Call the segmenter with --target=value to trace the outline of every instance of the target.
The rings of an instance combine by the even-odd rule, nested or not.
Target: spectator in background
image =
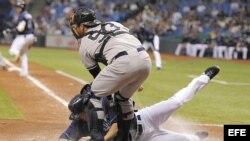
[[[143,22],[145,23],[150,22],[157,31],[157,35],[162,37],[175,36],[179,36],[183,34],[186,38],[188,34],[194,32],[190,29],[190,25],[194,27],[198,21],[202,29],[201,34],[207,36],[211,31],[215,25],[228,32],[227,36],[231,36],[231,34],[238,37],[249,28],[249,13],[248,1],[244,0],[240,1],[234,0],[229,1],[223,0],[192,0],[188,1],[182,0],[167,0],[169,1],[161,0],[142,0],[144,1],[136,0],[129,0],[125,1],[117,0],[101,0],[97,1],[85,0],[58,0],[54,1],[50,0],[45,0],[45,5],[40,15],[41,15],[40,19],[37,21],[38,29],[37,33],[44,35],[48,34],[65,35],[71,35],[70,30],[65,23],[65,17],[73,8],[80,6],[85,6],[93,9],[97,9],[97,19],[102,21],[113,20],[121,22],[131,29],[134,28],[134,23],[139,23]],[[34,0],[30,1],[35,5]],[[48,27],[54,30],[47,30]],[[12,3],[15,0],[11,0]]]
[[[227,50],[227,42],[224,40],[226,40],[224,36],[222,35],[218,35],[217,38],[217,44],[214,48],[213,53],[213,57],[215,58],[217,58],[224,59],[222,58],[226,59],[227,57],[227,53],[228,55]]]
[[[233,59],[236,46],[237,42],[235,39],[230,36],[229,36],[227,40],[228,50],[227,60],[228,59],[230,60]]]
[[[242,38],[240,39],[236,39],[236,46],[233,46],[229,47],[228,55],[228,59],[238,59],[238,54],[241,53],[242,53],[242,59],[244,60],[248,59],[247,58],[248,49],[245,42]]]
[[[190,51],[191,47],[190,44],[190,40],[188,36],[184,36],[182,39],[182,40],[177,46],[177,47],[175,51],[175,55],[179,56],[180,54],[181,56],[183,49],[185,51],[184,55],[186,55],[190,56],[192,53],[191,49]]]

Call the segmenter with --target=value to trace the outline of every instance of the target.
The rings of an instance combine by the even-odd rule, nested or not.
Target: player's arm
[[[26,22],[27,21],[23,20],[22,21],[18,23],[18,25],[14,28],[10,29],[10,28],[5,29],[3,32],[5,33],[9,33],[22,32],[25,30]]]
[[[81,59],[83,64],[84,64],[86,68],[93,77],[93,78],[97,78],[95,77],[100,73],[101,69],[98,63],[98,61],[97,63],[95,59],[93,59],[93,57],[91,55],[86,52],[83,52],[81,55]]]
[[[25,30],[26,22],[27,21],[23,20],[21,21],[20,21],[16,27],[16,30],[19,32],[23,32]]]
[[[101,69],[99,65],[98,64],[98,63],[92,67],[88,68],[88,70],[93,77],[96,78],[96,76],[100,73]]]
[[[113,123],[110,128],[106,135],[105,134],[104,140],[107,141],[111,141],[113,139],[115,139],[113,138],[117,135],[118,129],[117,123]]]

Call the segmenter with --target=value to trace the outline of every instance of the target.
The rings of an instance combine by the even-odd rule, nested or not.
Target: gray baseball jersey
[[[141,50],[142,46],[139,40],[135,37],[129,33],[129,29],[125,27],[121,24],[116,22],[108,22],[99,25],[95,27],[89,29],[84,37],[82,37],[79,50],[80,56],[83,63],[88,70],[96,67],[98,61],[100,60],[104,61],[107,65],[98,75],[94,80],[91,85],[91,89],[94,94],[99,97],[106,96],[119,91],[121,95],[125,98],[130,98],[133,94],[140,86],[148,76],[150,72],[151,66],[151,61],[147,51]],[[133,106],[131,100],[120,103],[123,113],[127,113],[133,111]],[[134,114],[130,114],[132,115],[127,116],[127,119],[132,119]]]

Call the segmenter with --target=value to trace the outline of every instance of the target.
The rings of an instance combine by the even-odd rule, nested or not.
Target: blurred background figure
[[[17,62],[21,61],[21,69],[20,76],[24,77],[28,76],[29,73],[28,68],[28,58],[27,53],[28,51],[32,46],[36,39],[34,35],[35,26],[33,20],[32,16],[31,14],[27,12],[27,5],[24,1],[20,0],[16,2],[15,7],[16,12],[17,16],[17,20],[15,25],[13,26],[15,27],[5,29],[3,32],[4,35],[9,34],[17,34],[15,38],[10,47],[9,52],[10,55],[15,56],[15,62]]]
[[[135,36],[141,41],[143,47],[147,50],[151,49],[153,53],[155,59],[155,63],[157,70],[161,70],[162,68],[162,62],[160,52],[159,53],[160,41],[159,37],[152,28],[150,31],[149,27],[147,30],[145,26],[146,25],[142,24],[143,23],[139,24],[139,28],[134,31]]]
[[[190,38],[189,37],[185,37],[185,36],[181,39],[183,40],[179,43],[178,44],[175,51],[175,55],[179,56],[180,55],[184,55],[191,56],[192,55],[192,51],[191,48],[192,50],[190,43]]]
[[[230,46],[228,50],[228,59],[238,59],[239,54],[241,53],[242,55],[242,59],[245,60],[247,59],[247,56],[248,50],[246,42],[242,39],[237,39],[237,41],[235,41],[234,46]]]
[[[7,66],[1,53],[0,51],[0,69],[7,70]]]
[[[224,59],[222,58],[226,59],[227,57],[227,43],[225,37],[221,35],[219,35],[217,36],[217,40],[216,44],[217,43],[215,47],[214,46],[213,55],[214,58],[217,58]]]

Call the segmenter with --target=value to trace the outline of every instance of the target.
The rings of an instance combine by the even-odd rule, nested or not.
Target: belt
[[[24,36],[25,37],[29,35],[32,35],[34,33],[30,33],[26,34],[18,34],[18,36]]]
[[[142,125],[141,116],[140,115],[136,115],[137,117],[137,127],[136,140],[139,139],[139,138],[143,131]]]
[[[114,58],[110,61],[113,62],[113,60],[117,59],[122,56],[127,55],[128,55],[127,51],[124,51],[120,52],[114,56]],[[145,48],[143,47],[139,47],[141,48],[137,48],[137,52],[140,52],[145,50]]]

